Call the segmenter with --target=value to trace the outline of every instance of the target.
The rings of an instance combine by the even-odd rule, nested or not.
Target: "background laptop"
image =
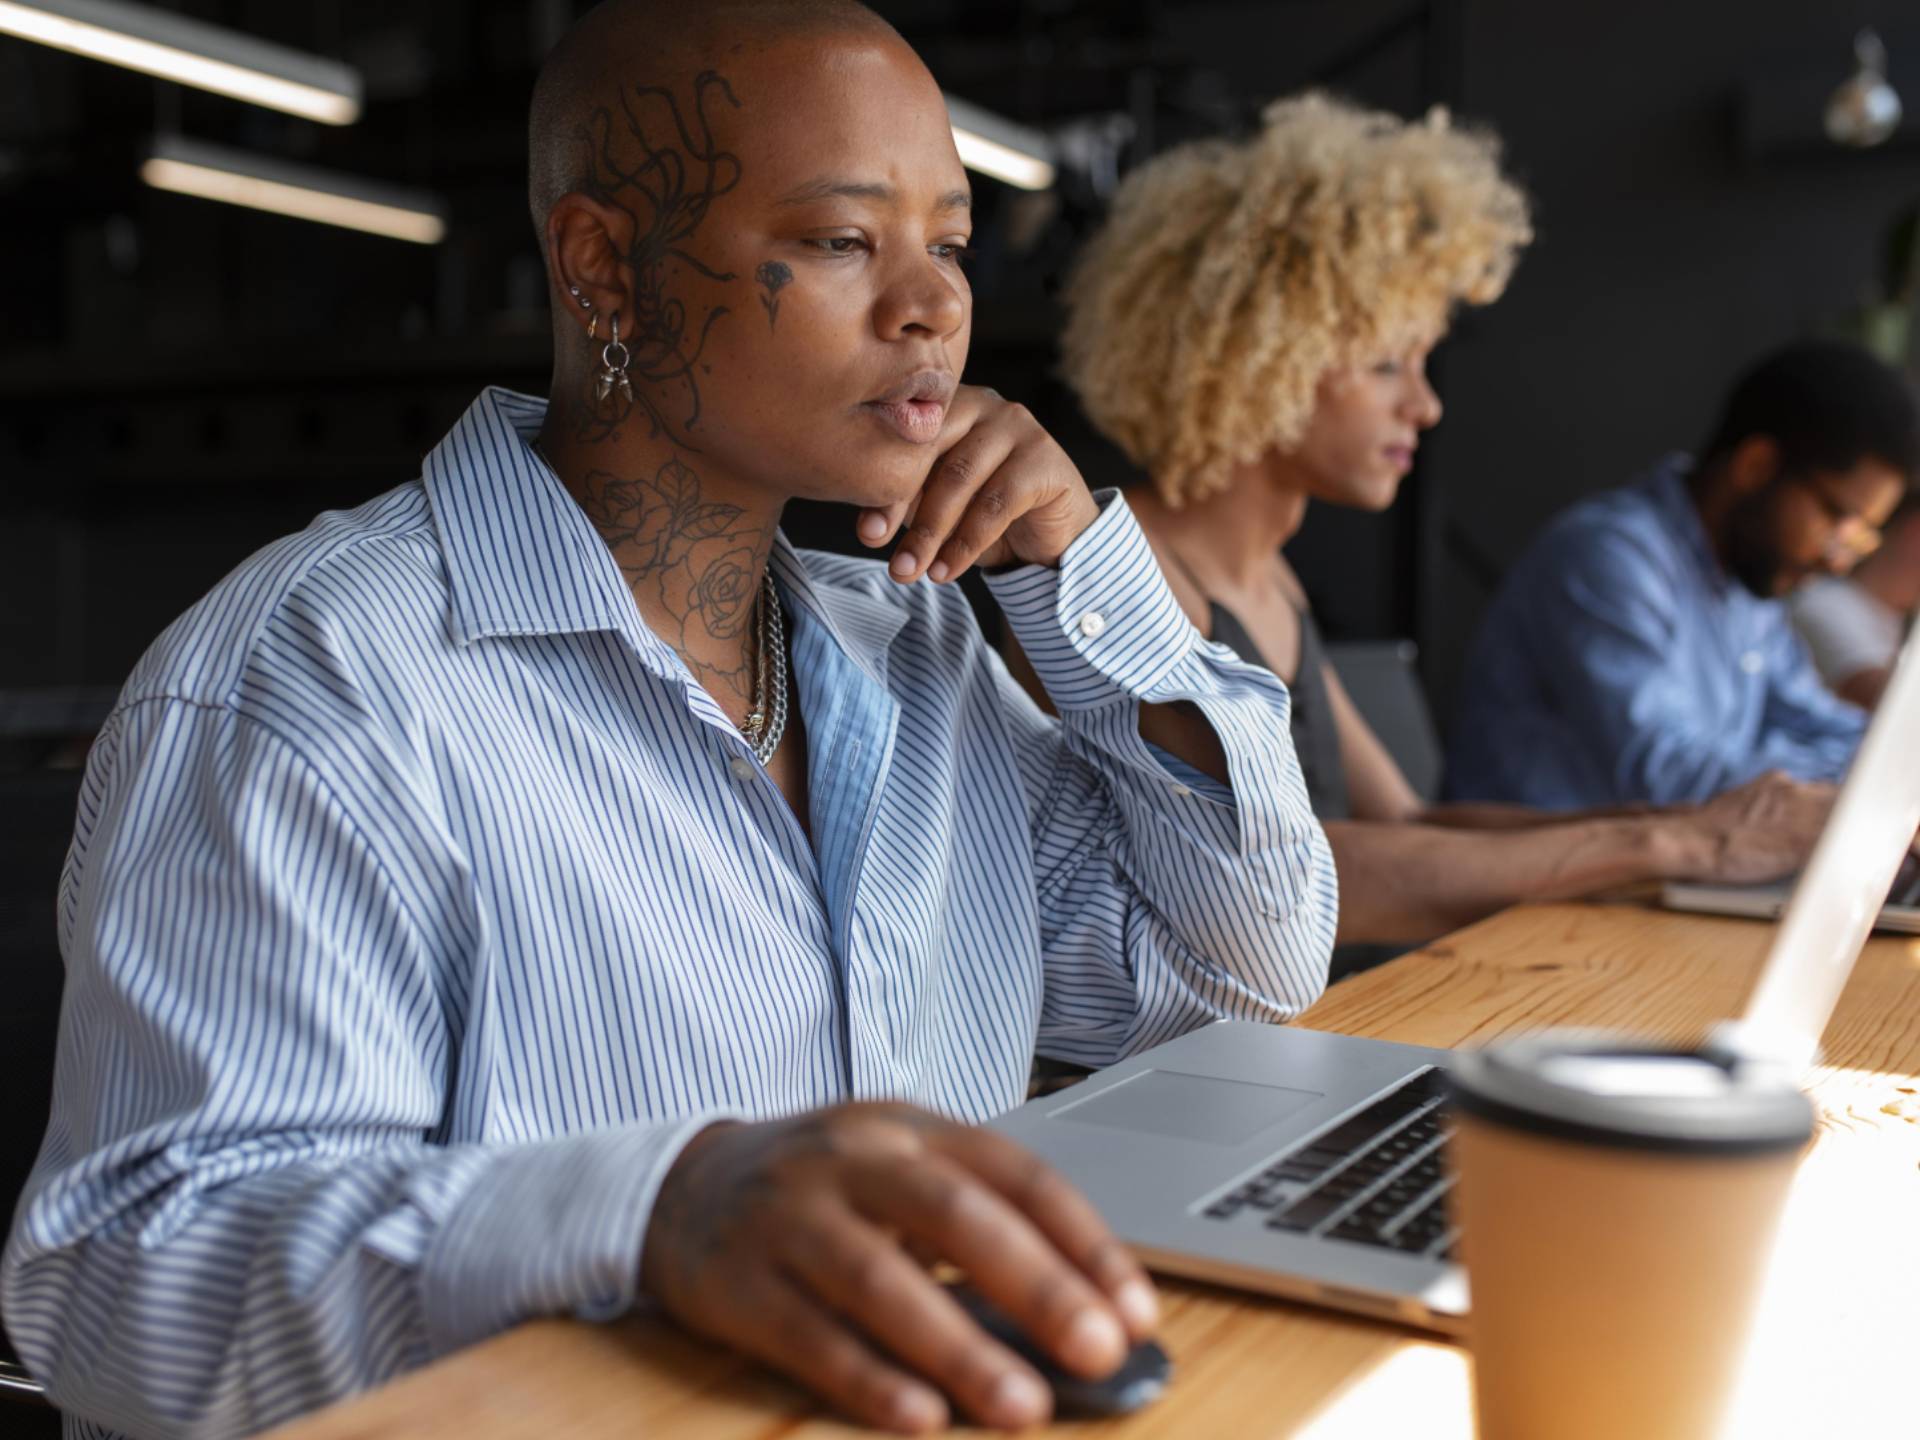
[[[1780,918],[1793,891],[1793,880],[1766,885],[1733,885],[1692,882],[1667,882],[1661,888],[1661,902],[1674,910],[1774,920]],[[1894,933],[1920,934],[1920,864],[1909,862],[1900,874],[1874,921],[1874,928]]]
[[[991,1123],[1039,1153],[1086,1192],[1121,1237],[1154,1269],[1298,1298],[1450,1332],[1462,1329],[1469,1299],[1446,1216],[1440,1072],[1450,1052],[1277,1026],[1230,1022],[1210,1026],[1092,1075],[1079,1085],[1030,1102]],[[1920,630],[1915,630],[1780,926],[1746,1014],[1715,1032],[1715,1045],[1737,1062],[1802,1066],[1816,1055],[1818,1039],[1920,824],[1920,763],[1911,742],[1920,731]]]

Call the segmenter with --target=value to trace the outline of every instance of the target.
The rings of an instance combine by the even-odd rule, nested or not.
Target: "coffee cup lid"
[[[1812,1135],[1813,1110],[1805,1095],[1774,1073],[1741,1068],[1730,1057],[1696,1050],[1677,1050],[1631,1037],[1600,1031],[1563,1030],[1541,1032],[1498,1042],[1479,1050],[1458,1052],[1448,1068],[1454,1106],[1467,1114],[1548,1136],[1628,1148],[1723,1155],[1763,1153],[1798,1148]]]

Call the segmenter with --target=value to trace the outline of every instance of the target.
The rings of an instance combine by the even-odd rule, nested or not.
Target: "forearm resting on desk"
[[[1481,918],[1512,903],[1568,899],[1648,880],[1699,879],[1757,883],[1779,878],[1802,864],[1832,807],[1833,789],[1769,774],[1703,805],[1628,815],[1535,824],[1527,827],[1464,829],[1421,824],[1338,821],[1325,824],[1340,883],[1339,943],[1423,940]]]
[[[1658,876],[1665,844],[1657,826],[1625,818],[1508,830],[1463,831],[1422,824],[1328,821],[1325,828],[1335,859],[1340,888],[1339,944],[1420,942],[1519,902],[1568,899]]]
[[[1647,804],[1631,804],[1570,812],[1545,810],[1536,807],[1495,803],[1463,803],[1430,806],[1407,818],[1425,825],[1457,830],[1527,830],[1575,821],[1622,818],[1650,814],[1658,808]]]

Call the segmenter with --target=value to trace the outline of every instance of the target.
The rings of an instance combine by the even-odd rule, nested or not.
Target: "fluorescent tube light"
[[[1027,190],[1045,190],[1054,186],[1056,175],[1053,143],[1046,135],[1015,123],[953,96],[946,97],[954,141],[963,166]]]
[[[329,124],[346,125],[360,117],[362,88],[359,73],[349,66],[150,6],[117,0],[0,0],[0,32],[165,79]]]
[[[447,233],[444,209],[434,196],[177,137],[156,140],[150,156],[141,166],[141,178],[157,188],[422,244],[438,244]]]

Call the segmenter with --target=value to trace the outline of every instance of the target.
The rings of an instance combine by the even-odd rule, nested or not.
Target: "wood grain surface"
[[[1796,1181],[1729,1434],[1744,1437],[1920,1434],[1909,1381],[1920,1318],[1920,941],[1877,937],[1868,944],[1826,1036],[1826,1058],[1809,1088],[1820,1110],[1819,1136]],[[1741,1007],[1772,935],[1771,925],[1590,903],[1515,909],[1338,986],[1299,1022],[1312,1028],[1440,1047],[1472,1045],[1515,1030],[1564,1025],[1604,1026],[1686,1043]],[[710,1440],[815,1440],[857,1433],[766,1372],[658,1324],[545,1321],[524,1326],[275,1433],[277,1440],[488,1440],[535,1435],[590,1440],[685,1435]],[[1418,1434],[1422,1440],[1466,1440],[1472,1433],[1469,1363],[1464,1349],[1385,1324],[1182,1282],[1165,1281],[1163,1341],[1176,1360],[1176,1381],[1163,1401],[1126,1421],[1064,1424],[1034,1434],[1086,1437],[1302,1437],[1339,1440]]]

